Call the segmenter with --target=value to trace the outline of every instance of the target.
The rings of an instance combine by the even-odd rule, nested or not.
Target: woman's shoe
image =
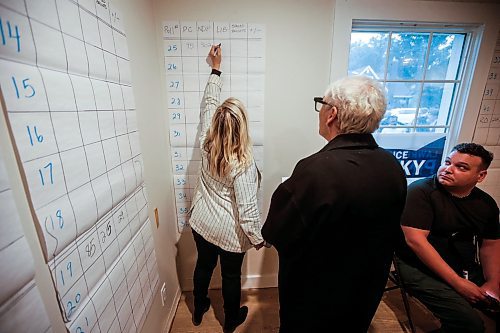
[[[248,313],[248,307],[246,306],[241,306],[239,310],[238,314],[236,318],[226,318],[223,329],[223,333],[233,333],[236,328],[245,321],[246,318]]]
[[[210,306],[210,300],[208,297],[205,305],[201,307],[195,307],[192,317],[192,322],[194,326],[198,326],[201,324],[203,317],[204,313],[205,313],[209,310]]]

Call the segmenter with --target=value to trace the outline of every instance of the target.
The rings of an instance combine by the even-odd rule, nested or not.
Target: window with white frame
[[[476,26],[422,23],[408,23],[380,21],[353,20],[351,36],[348,71],[348,75],[364,75],[374,78],[385,86],[387,97],[387,111],[378,130],[379,133],[416,133],[420,132],[435,133],[448,133],[453,119],[461,108],[457,107],[460,95],[465,94],[467,75],[465,70],[467,62],[472,60],[470,50]]]

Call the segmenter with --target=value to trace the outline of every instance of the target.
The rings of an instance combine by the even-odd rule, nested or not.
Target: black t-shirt
[[[500,239],[499,209],[493,198],[476,186],[466,198],[458,198],[453,196],[440,185],[435,176],[416,181],[409,185],[406,204],[401,220],[402,225],[430,231],[428,240],[445,261],[460,275],[464,269],[468,270],[475,265],[476,249],[473,240],[474,235],[480,243],[482,239]],[[398,252],[398,256],[409,264],[424,270],[429,271],[406,244]]]

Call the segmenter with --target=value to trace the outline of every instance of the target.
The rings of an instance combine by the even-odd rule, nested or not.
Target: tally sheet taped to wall
[[[260,24],[201,21],[194,22],[180,21],[164,21],[163,28],[165,69],[167,86],[172,168],[178,228],[181,232],[188,224],[188,217],[191,201],[198,178],[201,160],[199,143],[200,105],[206,83],[211,69],[206,59],[212,45],[221,44],[223,57],[221,66],[223,86],[221,96],[221,102],[230,97],[235,97],[241,100],[247,109],[254,156],[259,170],[263,173],[264,109],[265,50],[265,27]],[[259,208],[262,213],[262,189],[258,195]]]
[[[143,178],[143,166],[138,137],[127,44],[120,13],[109,0],[90,0],[2,0],[0,7],[0,84],[9,122],[22,168],[21,172],[27,187],[40,238],[60,301],[61,311],[70,332],[135,332],[141,330],[159,280]]]

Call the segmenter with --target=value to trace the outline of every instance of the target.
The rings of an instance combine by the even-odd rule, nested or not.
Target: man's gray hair
[[[377,130],[386,110],[386,100],[383,88],[377,81],[364,76],[352,76],[343,78],[332,83],[327,89],[324,95],[325,101],[337,108],[339,127],[339,134],[356,133],[372,133]]]

